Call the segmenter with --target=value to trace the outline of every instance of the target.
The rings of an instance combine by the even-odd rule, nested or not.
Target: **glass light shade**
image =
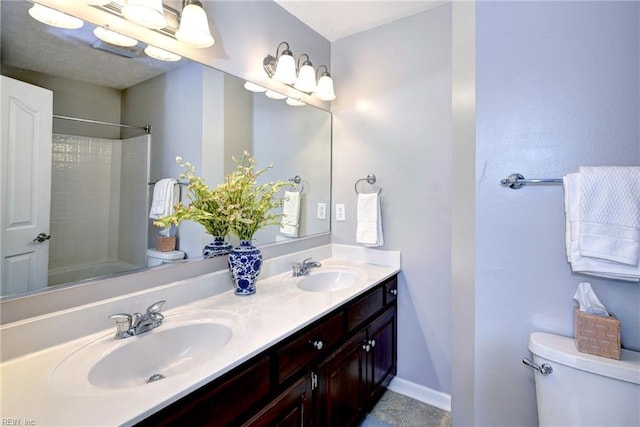
[[[152,58],[163,61],[172,62],[179,61],[181,58],[181,56],[175,54],[156,47],[149,44],[144,50],[147,55]]]
[[[258,93],[267,91],[267,89],[254,83],[247,81],[244,84],[244,88],[252,92],[258,92]]]
[[[299,90],[303,92],[311,93],[316,90],[316,74],[314,68],[310,65],[303,65],[300,70],[296,81],[294,87]]]
[[[295,106],[295,107],[307,105],[305,103],[299,100],[292,98],[288,97],[290,98],[287,98],[286,103],[291,106]]]
[[[333,101],[336,97],[333,86],[333,81],[330,76],[325,74],[325,75],[321,76],[318,82],[317,87],[315,94],[316,97],[324,101]]]
[[[277,92],[269,90],[267,90],[265,94],[268,98],[276,100],[279,100],[287,98],[287,96]]]
[[[106,28],[102,27],[96,27],[93,32],[95,36],[101,40],[114,45],[127,47],[131,47],[137,45],[138,41],[134,39]]]
[[[286,84],[294,84],[297,78],[296,74],[296,70],[295,61],[292,55],[284,54],[279,57],[275,72],[273,76],[273,79]]]
[[[196,4],[187,4],[184,8],[181,15],[181,19],[179,28],[176,33],[176,37],[179,41],[191,46],[199,48],[204,48],[212,46],[215,41],[210,32],[207,15],[203,8]]]
[[[77,29],[83,26],[84,22],[80,19],[41,5],[39,4],[35,4],[28,11],[29,15],[36,20],[45,24],[61,28],[70,29]]]
[[[164,14],[162,0],[128,0],[122,9],[122,13],[127,20],[150,29],[160,29],[166,27],[168,23]]]

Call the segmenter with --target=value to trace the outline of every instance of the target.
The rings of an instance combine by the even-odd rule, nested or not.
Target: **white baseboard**
[[[394,377],[388,386],[388,389],[395,392],[420,401],[443,410],[450,412],[451,410],[451,396],[448,394],[434,390],[398,377]]]

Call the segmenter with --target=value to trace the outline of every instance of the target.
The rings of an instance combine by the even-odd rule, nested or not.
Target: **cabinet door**
[[[317,425],[325,427],[336,426],[342,427],[351,425],[358,421],[360,417],[364,393],[363,389],[366,358],[366,353],[362,347],[366,335],[364,331],[355,336],[323,362],[318,368],[317,421]]]
[[[243,425],[245,427],[302,427],[311,425],[311,404],[312,400],[311,391],[311,383],[310,376],[308,375],[299,380],[276,398],[265,408]]]
[[[366,385],[367,399],[369,404],[374,404],[381,396],[389,382],[396,373],[396,357],[397,353],[396,348],[397,344],[396,329],[396,307],[392,306],[380,316],[367,328],[367,343],[370,347],[368,354],[368,360],[366,378]]]

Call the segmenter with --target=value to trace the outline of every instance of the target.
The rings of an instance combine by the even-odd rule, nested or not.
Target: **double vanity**
[[[40,349],[16,350],[0,366],[2,386],[1,418],[21,421],[21,425],[234,425],[348,425],[356,422],[377,399],[396,371],[397,274],[400,266],[399,253],[338,245],[328,245],[267,260],[253,297],[234,296],[228,271],[224,270],[55,313],[4,325],[0,329],[3,346],[25,347],[19,340],[38,340],[37,333],[57,335],[56,328],[69,328],[55,344]],[[95,316],[105,320],[98,331],[72,340],[67,339],[77,322],[89,321]],[[322,264],[297,277],[292,276],[291,264],[310,257]],[[146,326],[137,333],[135,326]],[[137,311],[143,314],[126,317]]]

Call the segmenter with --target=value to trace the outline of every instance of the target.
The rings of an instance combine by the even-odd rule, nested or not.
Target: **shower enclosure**
[[[77,281],[140,268],[146,266],[147,219],[149,210],[149,160],[150,134],[121,139],[101,138],[54,133],[53,137],[52,150],[50,242],[48,286]],[[54,116],[66,120],[77,120],[69,117]],[[100,122],[92,122],[104,125],[116,125]]]

